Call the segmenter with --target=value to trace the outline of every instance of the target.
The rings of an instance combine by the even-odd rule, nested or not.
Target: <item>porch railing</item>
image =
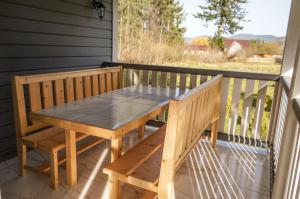
[[[164,66],[135,64],[108,62],[105,62],[102,66],[123,66],[124,84],[122,85],[129,86],[139,84],[174,88],[178,87],[191,89],[199,85],[217,74],[223,74],[224,78],[222,86],[221,116],[219,128],[219,134],[221,139],[225,139],[236,142],[264,147],[269,147],[275,131],[272,125],[270,126],[271,121],[275,119],[272,110],[276,107],[277,95],[279,89],[278,85],[279,75],[230,71],[210,70],[181,67]],[[164,121],[166,118],[166,113],[161,115],[157,119]]]
[[[274,136],[273,143],[271,144],[273,151],[274,167],[273,171],[274,183],[272,198],[288,198],[286,199],[295,198],[300,198],[300,127],[299,129],[300,121],[300,98],[293,98],[289,101],[291,89],[290,81],[285,78],[281,78],[279,87],[280,89],[278,93],[281,99],[278,106],[275,111],[278,116],[275,121],[276,130]]]

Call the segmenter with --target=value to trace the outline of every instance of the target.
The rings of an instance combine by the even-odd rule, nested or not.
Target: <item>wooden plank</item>
[[[161,72],[160,81],[160,85],[162,88],[166,88],[167,82],[167,73],[165,72]]]
[[[149,71],[148,70],[144,70],[143,73],[143,80],[142,84],[146,86],[149,85]]]
[[[31,111],[36,111],[41,109],[42,107],[42,103],[40,89],[40,84],[38,83],[33,83],[29,84],[29,99],[30,103]]]
[[[34,75],[22,76],[18,76],[18,80],[20,84],[28,84],[36,82],[47,81],[53,81],[58,79],[62,79],[73,78],[79,77],[96,75],[105,74],[109,72],[121,71],[121,67],[112,67],[110,68],[91,69],[85,70],[79,70],[75,71],[63,72],[50,73]]]
[[[54,105],[53,96],[52,81],[47,81],[42,83],[42,90],[43,102],[44,108],[49,108],[53,106]]]
[[[17,136],[22,136],[26,135],[27,125],[27,120],[25,103],[24,90],[22,83],[21,85],[17,76],[14,76],[12,81],[12,85],[13,105],[14,109],[16,112],[16,114],[14,114],[16,132]],[[20,147],[20,145],[18,145],[18,154],[22,149],[24,147]],[[21,157],[23,156],[18,156]]]
[[[125,82],[125,86],[128,87],[132,85],[132,70],[130,69],[125,69],[125,71],[124,76],[125,74],[124,78]]]
[[[264,111],[265,101],[267,90],[267,86],[268,82],[264,81],[260,81],[259,84],[257,96],[255,113],[254,116],[254,129],[253,135],[252,135],[255,140],[258,139],[260,139],[261,125],[263,113]]]
[[[148,137],[142,141],[138,143],[135,147],[130,149],[122,156],[114,162],[105,168],[104,168],[103,172],[107,174],[111,174],[112,172],[116,172],[122,174],[129,175],[138,167],[143,163],[157,151],[160,149],[163,144],[166,127],[165,125],[163,128],[161,128],[154,132]]]
[[[91,95],[91,91],[92,93],[91,88],[92,90],[91,85],[91,77],[89,76],[85,76],[83,77],[84,83],[83,81],[84,85],[84,98],[90,97]]]
[[[238,112],[239,108],[240,95],[241,91],[242,79],[234,79],[234,85],[233,89],[232,96],[231,108],[229,121],[228,134],[236,135],[236,127],[239,114]]]
[[[133,70],[133,85],[137,85],[140,84],[140,70]]]
[[[151,84],[153,86],[157,86],[157,84],[158,72],[156,71],[152,71]]]
[[[93,75],[92,78],[92,95],[94,96],[99,94],[99,84],[98,75]]]
[[[241,136],[246,137],[247,132],[249,128],[250,114],[251,111],[253,98],[254,86],[255,81],[253,80],[246,80],[246,86],[245,91],[244,102],[243,111],[241,119],[241,133],[240,131]]]
[[[73,79],[69,78],[68,78],[65,80],[66,84],[66,100],[67,102],[71,102],[74,101],[74,84]]]
[[[76,77],[75,80],[75,98],[76,100],[80,100],[83,99],[84,95],[83,88],[83,78],[81,77]]]
[[[126,69],[129,68],[133,69],[157,71],[171,73],[181,73],[203,75],[211,76],[215,76],[221,74],[225,77],[230,78],[236,78],[247,79],[258,80],[273,81],[277,81],[279,77],[279,75],[269,74],[265,73],[249,72],[229,71],[225,70],[204,69],[196,68],[178,67],[162,65],[157,65],[135,64],[127,63],[109,62],[105,62],[104,61],[103,66],[121,66]]]
[[[201,75],[200,78],[200,84],[202,84],[207,81],[208,77],[209,76],[203,75]]]
[[[106,73],[106,91],[108,92],[112,91],[112,77],[111,73]]]
[[[58,180],[58,155],[57,151],[55,151],[51,153],[50,161],[51,171],[51,187],[54,189],[58,188],[59,183]]]
[[[76,132],[68,129],[65,130],[66,144],[66,153],[67,171],[67,181],[68,185],[72,187],[77,184],[77,171],[76,152]]]
[[[182,89],[185,89],[186,88],[186,84],[187,74],[185,74],[181,73],[180,76],[180,86],[178,86]]]
[[[220,115],[221,115],[220,119],[219,128],[219,132],[225,132],[225,125],[227,109],[228,99],[229,90],[230,82],[230,78],[223,78],[222,86],[221,91],[222,89],[221,96],[221,111]]]
[[[193,74],[191,74],[190,79],[190,89],[192,89],[196,87],[197,85],[197,75]]]
[[[119,76],[118,72],[113,72],[112,75],[113,76],[112,81],[112,86],[113,90],[116,90],[121,87],[118,85],[120,84],[119,80]]]
[[[55,80],[54,84],[55,96],[55,103],[56,105],[60,105],[64,103],[65,103],[64,88],[63,80]]]
[[[175,73],[171,73],[170,80],[170,88],[176,88],[177,82],[177,74]]]
[[[100,93],[102,93],[106,92],[106,85],[105,78],[105,74],[100,74],[99,77],[99,85]]]
[[[143,124],[139,126],[138,131],[138,136],[140,139],[144,137],[145,131],[145,124]]]

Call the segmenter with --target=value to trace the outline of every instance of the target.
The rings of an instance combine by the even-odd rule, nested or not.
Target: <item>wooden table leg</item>
[[[215,150],[217,140],[218,128],[218,124],[219,120],[214,121],[211,125],[211,144],[212,148],[214,148]]]
[[[145,124],[141,124],[143,125],[139,126],[138,131],[138,136],[139,138],[143,138],[144,137],[145,129]]]
[[[111,176],[109,176],[109,181],[108,179],[109,187],[109,198],[112,199],[116,199],[120,198],[120,194],[121,190],[120,183],[115,177]],[[119,137],[119,138],[112,140],[111,141],[111,162],[112,162],[117,159],[121,156],[122,144],[122,137]]]
[[[66,154],[67,172],[67,181],[68,185],[72,187],[73,186],[77,184],[77,171],[76,152],[76,132],[68,129],[65,130],[66,146]]]

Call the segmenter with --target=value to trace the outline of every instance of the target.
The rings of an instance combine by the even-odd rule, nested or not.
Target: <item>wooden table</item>
[[[76,144],[75,140],[76,136],[76,132],[79,132],[111,140],[111,161],[116,160],[121,154],[122,136],[134,129],[139,127],[144,124],[149,120],[154,118],[167,109],[170,99],[174,98],[186,92],[186,90],[175,89],[146,86],[134,86],[121,89],[99,95],[70,103],[66,103],[62,105],[47,109],[43,109],[39,111],[30,113],[33,121],[59,127],[65,129],[66,142],[67,170],[67,175],[68,185],[73,186],[77,183],[76,152]]]

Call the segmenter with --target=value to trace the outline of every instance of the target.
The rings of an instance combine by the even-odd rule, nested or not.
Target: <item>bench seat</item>
[[[134,147],[128,151],[122,156],[118,159],[105,168],[104,168],[103,172],[109,175],[113,175],[121,181],[129,183],[143,188],[151,191],[146,195],[153,195],[153,192],[157,193],[157,187],[160,170],[160,166],[162,154],[162,150],[165,136],[166,129],[166,125],[165,125],[154,132],[149,136],[140,142]],[[150,175],[147,177],[144,176],[141,180],[138,174],[146,170]]]
[[[38,148],[42,150],[49,151],[58,151],[65,148],[66,146],[64,129],[63,129],[56,127],[51,127],[49,128],[30,135],[23,137],[23,142],[27,145],[34,148]],[[76,142],[78,142],[89,136],[89,135],[81,133],[76,133]]]

